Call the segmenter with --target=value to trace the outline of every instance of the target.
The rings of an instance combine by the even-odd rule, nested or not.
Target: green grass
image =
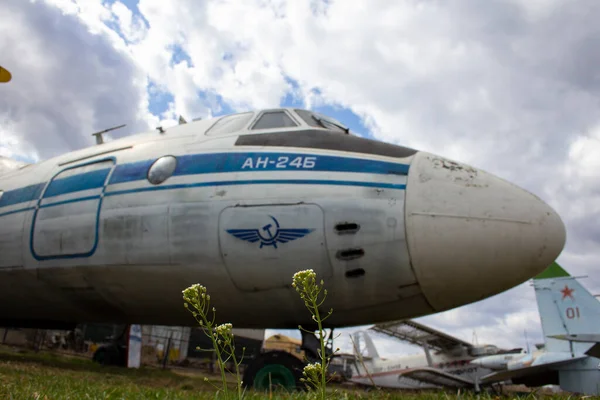
[[[204,381],[205,377],[219,383],[219,375],[204,375],[200,373],[149,368],[133,369],[102,367],[86,359],[72,358],[46,353],[18,352],[5,348],[0,348],[0,399],[162,399],[215,399],[215,392],[211,384]],[[330,398],[353,399],[407,399],[411,400],[446,399],[494,399],[494,396],[483,395],[479,397],[466,393],[458,396],[442,393],[425,393],[421,394],[392,391],[372,391],[368,393],[361,389],[350,389],[332,385]],[[308,397],[303,393],[272,395],[250,392],[246,398],[253,399],[303,399]],[[567,396],[550,396],[554,398],[570,398]],[[522,396],[522,398],[535,398],[532,396]],[[337,396],[332,392],[337,390]]]

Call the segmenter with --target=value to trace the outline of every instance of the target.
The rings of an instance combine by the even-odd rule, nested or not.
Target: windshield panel
[[[209,129],[206,133],[208,135],[212,135],[227,134],[236,132],[244,128],[254,114],[254,112],[248,112],[244,113],[229,115],[225,116],[220,119],[213,125]]]
[[[297,123],[292,120],[285,111],[274,111],[270,112],[264,112],[257,121],[252,128],[252,130],[263,129],[285,128],[294,127],[298,127]]]
[[[339,132],[348,133],[348,128],[336,120],[330,117],[321,114],[300,109],[296,109],[295,112],[309,125],[313,127],[323,128]]]

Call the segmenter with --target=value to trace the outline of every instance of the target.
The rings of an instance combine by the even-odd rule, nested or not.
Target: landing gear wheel
[[[304,384],[299,380],[303,377],[302,372],[305,364],[296,357],[286,352],[278,351],[271,351],[259,354],[248,366],[245,371],[243,378],[243,385],[247,388],[252,388],[258,391],[268,391],[270,385],[274,390],[282,388],[288,391],[300,390],[304,389]]]
[[[99,364],[107,366],[126,366],[126,358],[124,352],[114,345],[104,345],[97,349],[93,356],[93,361]]]

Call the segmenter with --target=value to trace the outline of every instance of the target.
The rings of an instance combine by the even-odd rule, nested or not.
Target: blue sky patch
[[[364,137],[372,138],[368,130],[361,121],[360,117],[349,109],[344,107],[331,105],[314,107],[314,111],[318,112],[336,119],[348,127],[354,133]]]
[[[322,106],[317,106],[312,108],[312,110],[336,119],[348,127],[354,133],[364,137],[372,137],[358,115],[357,115],[349,109],[338,105],[324,105]],[[288,92],[282,101],[280,106],[289,107],[293,107],[306,108],[303,99],[296,97],[295,91],[299,89],[298,83],[293,78],[286,77],[286,82],[293,88],[293,92]],[[312,92],[318,96],[322,94],[319,88],[313,88]]]
[[[338,120],[350,128],[352,132],[361,136],[373,138],[361,120],[360,117],[349,109],[338,105],[321,105],[312,108],[313,110],[332,117]],[[174,102],[174,96],[170,93],[159,90],[155,84],[150,83],[147,88],[149,95],[149,111],[154,115],[160,118],[163,113],[169,109],[169,103]],[[292,88],[284,97],[280,102],[280,106],[305,108],[304,99],[298,96],[297,91],[299,87],[297,82],[289,77],[285,77],[286,81]],[[216,98],[217,109],[213,110],[214,115],[217,116],[236,112],[233,108],[223,100],[223,98],[217,94],[211,93],[204,91],[198,91],[198,102],[204,102],[208,99],[212,99]],[[171,58],[170,62],[172,66],[185,61],[190,67],[194,64],[189,56],[180,45],[174,44],[169,49],[171,52]],[[140,13],[138,7],[138,0],[119,0],[131,10],[134,15],[143,19],[147,26],[147,22]],[[233,63],[235,56],[230,52],[225,52],[222,57],[224,64]],[[125,40],[125,38],[116,23],[107,22],[107,25],[116,32]],[[315,95],[319,96],[321,92],[318,87],[311,90]],[[104,4],[114,4],[117,0],[107,0]]]
[[[173,95],[169,92],[163,91],[158,88],[155,84],[149,82],[147,89],[149,96],[149,111],[154,115],[158,117],[163,113],[169,109],[169,103],[174,101]]]
[[[19,154],[15,153],[10,156],[11,157],[6,157],[6,158],[21,162],[28,163],[34,163],[37,161],[32,157],[30,157],[24,154]],[[5,148],[9,150],[9,155],[10,153],[11,147],[9,146],[4,146],[0,145],[0,149]]]
[[[104,0],[103,3],[105,5],[112,5],[115,3],[119,2],[126,6],[132,13],[132,16],[134,19],[139,18],[140,22],[141,20],[147,29],[150,26],[148,22],[140,12],[138,6],[139,0]],[[115,31],[121,38],[125,39],[122,33],[116,24],[107,22],[106,25]]]
[[[187,62],[188,66],[191,67],[193,66],[193,63],[187,52],[184,51],[182,47],[176,44],[173,45],[168,48],[172,52],[171,57],[171,65],[179,64],[180,63],[184,61]]]

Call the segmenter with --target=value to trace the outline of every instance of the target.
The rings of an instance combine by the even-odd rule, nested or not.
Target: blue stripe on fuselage
[[[0,217],[2,217],[13,214],[24,212],[28,211],[35,210],[35,207],[25,207],[27,208],[23,208],[14,210],[8,212],[0,213]]]
[[[362,173],[407,175],[409,165],[381,161],[334,156],[296,153],[245,152],[243,153],[218,153],[185,155],[177,157],[177,166],[173,176],[179,176],[214,173],[270,171],[290,171],[349,172]],[[155,160],[148,160],[140,162],[118,165],[110,179],[110,184],[130,182],[146,179],[147,170]],[[295,167],[293,162],[300,157],[299,163],[304,163],[307,158],[314,159],[314,167]]]
[[[240,153],[208,153],[177,156],[177,167],[173,176],[235,172],[292,171],[344,172],[359,173],[406,175],[410,165],[389,162],[348,157],[301,153],[242,152]],[[45,198],[102,187],[109,170],[109,168],[88,172],[53,181],[44,194]],[[108,185],[145,180],[148,169],[155,159],[116,165]],[[255,180],[239,181],[239,184],[283,183],[294,184],[325,184],[391,188],[401,189],[405,185],[346,181],[310,180],[306,179],[296,180],[276,180]],[[46,183],[41,183],[4,192],[0,200],[0,208],[38,199]],[[192,184],[196,186],[221,185],[235,185],[237,181],[223,181]],[[294,162],[298,157],[302,158],[298,168]],[[153,189],[162,190],[162,186],[139,190],[144,191]],[[179,185],[170,185],[174,188]],[[310,158],[310,163],[305,162]]]
[[[100,188],[103,187],[107,176],[110,171],[110,168],[106,168],[100,170],[92,171],[60,179],[53,180],[48,187],[44,194],[44,198],[48,198],[80,191]]]
[[[0,198],[0,207],[4,207],[39,199],[42,191],[46,183],[40,183],[16,189],[7,191],[2,194]]]
[[[385,188],[400,190],[405,190],[406,184],[396,184],[372,182],[351,181],[331,180],[290,179],[274,179],[272,180],[247,180],[225,181],[199,182],[195,183],[154,186],[142,188],[128,189],[105,193],[105,196],[111,196],[137,193],[149,191],[182,189],[213,186],[244,185],[275,184],[294,184],[317,185],[351,186]]]

